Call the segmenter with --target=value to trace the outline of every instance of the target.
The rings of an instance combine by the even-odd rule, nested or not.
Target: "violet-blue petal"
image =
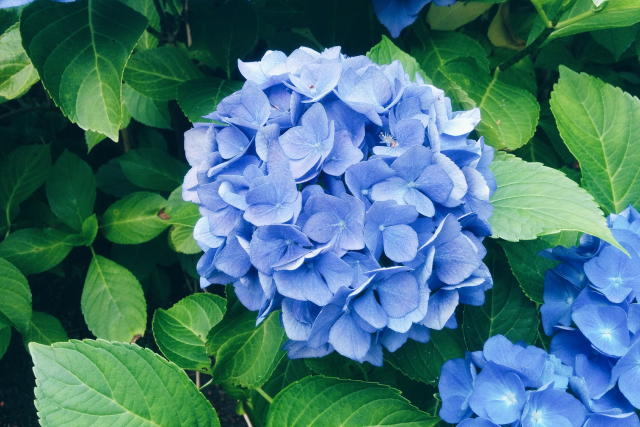
[[[475,379],[474,390],[471,395],[469,401],[470,406],[475,413],[497,424],[509,424],[514,422],[519,419],[526,399],[525,390],[524,386],[519,376],[514,372],[510,370],[488,362]]]

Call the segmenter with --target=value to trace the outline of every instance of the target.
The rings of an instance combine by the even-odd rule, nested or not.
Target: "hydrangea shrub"
[[[348,0],[0,0],[0,425],[172,425],[298,427],[397,425],[638,426],[638,211],[640,207],[640,109],[638,71],[640,3],[630,0]]]
[[[239,69],[247,81],[241,89],[222,100],[215,112],[205,117],[215,122],[198,124],[185,134],[185,149],[191,166],[183,185],[183,198],[199,205],[202,216],[193,233],[204,253],[198,264],[202,285],[233,283],[236,295],[248,309],[258,311],[258,323],[274,310],[282,308],[282,320],[289,340],[285,346],[290,357],[320,357],[335,351],[354,360],[382,365],[382,347],[394,352],[409,338],[422,342],[429,340],[429,330],[457,326],[454,314],[457,304],[483,305],[485,292],[493,283],[483,259],[486,252],[481,240],[491,234],[489,197],[496,186],[489,166],[494,154],[490,146],[468,137],[480,119],[479,110],[453,111],[450,99],[439,89],[405,73],[399,61],[380,66],[364,56],[348,58],[338,47],[319,52],[303,47],[288,55],[278,51],[267,52],[259,62],[239,62]]]

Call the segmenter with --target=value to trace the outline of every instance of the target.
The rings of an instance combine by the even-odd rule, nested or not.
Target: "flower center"
[[[517,403],[517,399],[515,393],[509,391],[502,396],[502,401],[504,401],[508,406],[512,406],[516,404]]]
[[[622,277],[618,276],[614,277],[611,277],[609,280],[611,285],[616,288],[621,286],[623,284],[623,280]]]

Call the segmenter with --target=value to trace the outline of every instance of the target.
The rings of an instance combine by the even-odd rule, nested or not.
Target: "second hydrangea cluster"
[[[320,53],[303,47],[288,56],[281,52],[268,51],[259,62],[239,63],[240,72],[248,79],[242,89],[221,101],[213,114],[185,134],[185,152],[192,167],[183,181],[184,198],[198,204],[202,215],[193,234],[205,253],[197,264],[203,285],[233,283],[237,297],[247,308],[258,311],[258,322],[275,309],[281,309],[290,357],[319,357],[334,351],[356,360],[382,364],[382,346],[393,352],[409,338],[423,342],[429,340],[429,330],[456,326],[454,311],[459,303],[481,305],[493,279],[482,261],[485,251],[481,240],[489,234],[490,196],[495,186],[489,166],[493,156],[493,149],[467,137],[479,121],[479,110],[453,112],[450,101],[439,88],[410,79],[398,61],[383,66],[372,63],[366,56],[346,57],[335,47]]]
[[[442,406],[439,415],[443,420],[465,427],[493,427],[503,425],[513,425],[527,427],[576,427],[589,426],[638,427],[640,422],[631,407],[609,400],[610,404],[617,405],[608,410],[592,402],[585,393],[584,381],[601,382],[603,377],[594,370],[581,370],[586,366],[583,362],[577,372],[585,377],[577,377],[576,368],[573,363],[569,365],[563,356],[551,354],[538,347],[514,344],[502,335],[496,335],[485,342],[483,350],[467,354],[466,358],[449,360],[443,365],[439,385]]]
[[[632,412],[640,407],[640,264],[640,214],[632,206],[619,214],[612,214],[607,221],[616,240],[627,250],[628,255],[608,243],[589,236],[583,236],[579,246],[571,248],[558,247],[548,251],[548,256],[561,262],[547,273],[544,290],[544,303],[541,308],[543,325],[546,333],[552,336],[551,351],[573,369],[571,384],[589,410],[597,413],[618,415]]]

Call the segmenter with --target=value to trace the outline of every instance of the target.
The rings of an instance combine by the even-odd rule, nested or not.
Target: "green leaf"
[[[480,307],[465,305],[463,312],[462,329],[467,347],[470,351],[481,350],[486,340],[497,334],[502,334],[514,342],[523,341],[532,345],[537,335],[538,329],[538,315],[536,305],[523,294],[517,282],[509,270],[507,265],[504,261],[504,254],[499,249],[486,261],[492,273],[494,283],[492,289],[486,292],[484,305]]]
[[[165,426],[183,425],[219,427],[220,423],[214,410],[183,371],[150,350],[135,345],[101,340],[71,341],[47,346],[34,343],[29,344],[36,379],[35,402],[41,425],[82,425],[86,426],[117,425]]]
[[[156,7],[155,8],[154,0],[118,0],[146,17],[150,27],[157,31],[161,31],[160,24],[160,16]],[[157,37],[153,35],[149,31],[145,31],[135,47],[139,50],[153,48],[157,46],[159,41]]]
[[[433,77],[437,70],[443,68],[447,63],[464,58],[471,58],[487,74],[489,70],[489,63],[486,50],[478,41],[462,33],[456,32],[444,32],[436,31],[431,33],[420,34],[419,40],[421,45],[415,48],[411,53],[419,62],[421,67],[429,77]]]
[[[38,74],[25,52],[22,46],[19,28],[19,24],[17,23],[8,28],[0,37],[0,97],[8,99],[16,98],[27,92],[29,88],[39,80]]]
[[[591,35],[598,44],[608,50],[613,56],[616,61],[626,52],[636,39],[640,27],[636,25],[634,26],[601,30],[592,32]]]
[[[153,148],[140,148],[131,151],[120,157],[120,164],[124,174],[130,182],[139,187],[153,190],[164,191],[171,191],[182,183],[184,175],[187,169],[186,165],[159,149]]]
[[[72,244],[68,241],[69,235],[60,231],[50,228],[24,228],[16,231],[9,235],[4,241],[0,242],[0,256],[8,260],[21,270],[26,275],[44,272],[58,265],[68,254],[72,248]]]
[[[32,342],[48,345],[58,342],[69,340],[67,334],[59,320],[55,317],[46,313],[34,311],[31,320],[29,330],[24,336],[24,340],[25,344]]]
[[[120,158],[116,157],[103,164],[96,172],[96,182],[99,189],[105,193],[117,197],[123,197],[140,189],[134,185],[125,177],[120,164]]]
[[[216,295],[205,293],[197,293],[184,298],[167,310],[159,309],[154,313],[152,326],[155,340],[164,355],[183,369],[199,370],[207,373],[211,372],[211,361],[208,356],[205,348],[208,334],[212,327],[219,323],[226,310],[226,300]]]
[[[208,51],[213,57],[217,63],[226,73],[227,77],[231,76],[231,71],[236,69],[236,61],[251,51],[257,40],[258,24],[257,17],[251,3],[242,1],[233,1],[219,4],[212,8],[208,2],[193,2],[189,6],[189,16],[194,17],[190,22],[193,39],[193,48]]]
[[[431,331],[431,336],[429,342],[425,343],[420,343],[410,340],[394,353],[390,353],[386,355],[386,360],[394,367],[402,372],[411,379],[429,384],[433,384],[437,383],[440,373],[442,364],[450,359],[464,357],[466,348],[460,330],[444,329],[440,331]]]
[[[331,426],[354,427],[379,426],[427,427],[437,425],[440,420],[421,411],[415,407],[395,389],[385,385],[320,376],[309,376],[288,386],[277,395],[270,407],[267,420],[267,427],[285,426],[290,427],[310,427]]]
[[[539,255],[545,249],[560,245],[568,247],[574,246],[577,242],[579,234],[574,232],[565,232],[554,235],[545,236],[535,240],[516,242],[511,242],[501,241],[500,244],[507,256],[512,273],[518,281],[522,290],[527,297],[538,304],[543,304],[544,275],[546,271],[556,266],[558,262]]]
[[[0,320],[0,360],[4,356],[10,344],[11,340],[11,326],[7,324]]]
[[[144,335],[146,327],[146,303],[142,288],[135,276],[125,268],[110,260],[99,255],[95,255],[89,265],[81,297],[81,308],[89,330],[97,337],[117,341],[129,342],[138,337]]]
[[[434,30],[438,30],[449,31],[454,30],[474,20],[488,10],[494,4],[481,2],[457,2],[450,6],[440,6],[432,5],[427,15],[427,20],[430,26]]]
[[[114,243],[127,244],[137,244],[149,241],[161,233],[170,224],[162,218],[167,202],[163,197],[155,193],[145,192],[137,192],[129,195],[111,205],[104,214],[102,225],[106,238]]]
[[[526,144],[534,134],[539,119],[540,107],[536,99],[530,92],[515,86],[505,83],[499,79],[499,73],[496,69],[492,78],[477,74],[476,79],[462,80],[462,86],[480,109],[482,119],[477,128],[478,133],[484,136],[488,144],[500,149],[514,150]]]
[[[168,103],[165,101],[157,101],[141,94],[126,84],[124,87],[124,98],[126,106],[129,112],[134,119],[148,126],[167,129],[171,129],[171,120]]]
[[[3,209],[5,219],[7,224],[11,224],[11,219],[14,212],[18,205],[25,200],[36,190],[42,185],[48,176],[51,165],[51,160],[49,146],[45,145],[27,145],[18,147],[2,160],[0,164],[0,205]]]
[[[183,83],[178,90],[178,103],[180,107],[189,120],[193,122],[198,122],[207,121],[202,117],[215,111],[218,104],[223,98],[242,88],[242,83],[237,81],[225,80],[213,77],[207,77],[200,79],[193,80]]]
[[[118,131],[123,123],[122,92],[122,78],[125,65],[135,45],[145,29],[147,22],[143,16],[121,3],[108,0],[90,0],[63,4],[55,2],[37,2],[24,9],[21,15],[20,26],[24,47],[36,68],[50,96],[68,118],[82,128],[101,133],[117,142]]]
[[[83,240],[82,244],[85,246],[90,246],[96,238],[98,230],[98,223],[97,216],[94,214],[85,219],[82,224],[81,233]]]
[[[193,236],[194,226],[172,226],[169,232],[169,239],[172,249],[179,253],[188,254],[197,254],[203,251],[198,245]]]
[[[90,130],[86,130],[84,134],[85,138],[85,142],[87,146],[87,152],[90,153],[95,146],[107,138],[106,136],[96,132]]]
[[[563,231],[577,231],[593,235],[620,247],[607,226],[601,210],[599,209],[592,196],[561,172],[544,166],[539,163],[531,163],[509,154],[504,154],[493,161],[491,167],[497,183],[497,189],[491,198],[491,203],[494,207],[490,222],[495,237],[510,241],[531,240],[538,236],[557,233]]]
[[[25,333],[29,328],[29,324],[32,314],[32,298],[30,289],[26,278],[15,266],[5,259],[0,258],[0,321],[4,317],[22,333]]]
[[[487,143],[499,149],[514,150],[526,144],[534,134],[538,122],[540,108],[535,97],[526,90],[507,83],[501,79],[499,71],[492,76],[488,73],[489,67],[486,51],[480,44],[466,36],[459,33],[436,33],[420,35],[422,46],[412,52],[419,62],[425,72],[433,81],[435,85],[443,89],[464,108],[480,107],[482,119],[476,130],[486,138]]]
[[[549,40],[584,32],[604,29],[630,26],[640,22],[640,3],[636,0],[612,0],[608,1],[601,7],[595,7],[592,0],[576,0],[567,11],[562,14],[555,26],[556,30],[551,33]]]
[[[621,90],[586,74],[576,73],[565,67],[560,67],[560,81],[555,85],[551,98],[551,107],[563,140],[571,152],[580,163],[584,186],[590,191],[607,213],[617,213],[631,204],[640,209],[640,151],[635,147],[640,137],[640,100]]]
[[[540,252],[550,247],[548,243],[541,239],[517,242],[510,242],[502,241],[501,245],[508,259],[512,272],[517,279],[524,294],[535,303],[542,304],[543,302],[544,276],[546,271],[558,264],[556,261],[546,258],[539,255]]]
[[[172,100],[177,98],[178,88],[184,82],[202,77],[202,74],[182,50],[168,45],[152,49],[140,51],[133,55],[127,64],[124,75],[126,83],[141,94],[155,100]]]
[[[181,200],[181,187],[180,187],[172,193],[169,198],[169,203],[165,213],[169,216],[168,222],[172,224],[169,234],[169,241],[173,249],[178,252],[188,254],[195,254],[202,251],[193,237],[194,226],[200,217],[199,207],[195,204]]]
[[[61,221],[76,231],[81,231],[84,220],[92,214],[96,195],[96,184],[94,175],[90,166],[74,154],[66,150],[58,159],[52,169],[46,185],[47,196],[51,210]]]
[[[374,62],[381,65],[390,63],[396,60],[400,61],[406,73],[408,74],[412,81],[416,81],[416,75],[420,75],[423,79],[427,79],[427,77],[420,67],[415,58],[403,51],[391,41],[388,37],[383,35],[381,41],[374,46],[367,52],[367,56]]]
[[[256,314],[236,305],[233,309],[228,311],[223,321],[214,327],[208,335],[207,344],[208,354],[213,355],[215,360],[212,375],[218,383],[227,384],[251,388],[259,387],[267,381],[280,361],[284,357],[284,353],[281,349],[284,339],[284,332],[279,318],[280,312],[273,313],[257,327],[256,324]]]

